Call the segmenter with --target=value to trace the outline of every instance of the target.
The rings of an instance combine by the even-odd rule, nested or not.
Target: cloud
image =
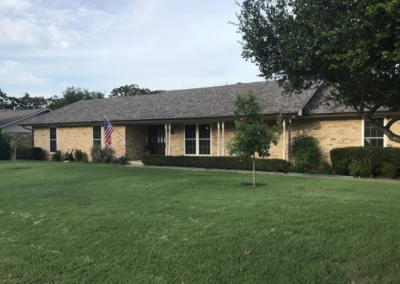
[[[19,62],[11,61],[2,61],[0,64],[0,83],[9,85],[10,84],[17,84],[27,86],[33,85],[34,86],[43,86],[48,80],[44,78],[39,78],[31,73],[27,72],[26,73],[27,65]]]
[[[257,67],[241,58],[242,47],[236,42],[241,39],[234,26],[226,24],[230,20],[235,20],[236,6],[233,1],[197,0],[155,0],[151,1],[139,0],[130,1],[126,0],[105,1],[75,0],[65,1],[35,0],[0,0],[1,4],[5,3],[6,10],[0,10],[0,35],[2,33],[0,61],[0,89],[7,85],[10,92],[16,93],[23,89],[29,93],[33,90],[40,93],[60,95],[68,85],[109,92],[114,88],[128,84],[137,84],[141,87],[153,89],[177,89],[203,87],[241,82],[259,81]],[[19,62],[13,72],[19,76],[10,75],[11,66],[3,62]]]

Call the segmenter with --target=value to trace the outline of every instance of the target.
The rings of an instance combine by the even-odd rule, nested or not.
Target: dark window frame
[[[56,153],[58,147],[57,139],[57,128],[55,127],[50,127],[49,130],[49,153]],[[52,128],[53,129],[55,130],[53,134],[52,132]],[[53,143],[55,143],[55,146],[52,146]]]
[[[101,126],[93,126],[92,129],[92,146],[95,147],[99,146],[100,148],[102,145],[102,135]]]
[[[185,146],[184,151],[184,155],[193,156],[212,156],[212,123],[194,123],[192,124],[184,124],[184,144]],[[194,131],[195,133],[194,137],[188,137],[187,132],[188,131],[187,127],[194,127]],[[208,127],[208,133],[203,131],[200,133],[201,127]],[[193,144],[193,140],[195,144],[188,147],[189,143]],[[204,133],[206,135],[200,135]],[[193,150],[194,147],[194,152]]]
[[[363,134],[363,147],[385,147],[385,136],[382,131],[372,127],[367,121],[363,120],[363,130],[362,128]],[[373,118],[374,121],[381,124],[383,126],[385,123],[385,118]]]

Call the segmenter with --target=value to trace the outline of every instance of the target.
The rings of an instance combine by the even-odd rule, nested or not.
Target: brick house
[[[89,153],[93,145],[104,145],[103,130],[103,120],[104,114],[116,130],[112,133],[112,146],[117,154],[126,155],[129,160],[139,159],[148,149],[152,154],[167,155],[195,155],[228,156],[226,144],[235,134],[234,120],[232,103],[238,93],[246,93],[250,87],[266,107],[263,113],[267,124],[272,125],[280,113],[284,116],[284,131],[277,146],[271,146],[271,158],[288,159],[288,143],[290,138],[300,134],[308,134],[318,139],[322,158],[329,159],[329,151],[334,148],[352,146],[400,147],[400,145],[390,141],[383,134],[368,125],[351,110],[343,108],[333,109],[319,103],[324,95],[324,90],[317,88],[293,96],[281,95],[282,90],[276,82],[255,82],[215,87],[170,91],[159,94],[80,101],[37,118],[33,118],[22,124],[33,126],[35,146],[43,148],[47,153],[53,153],[57,150],[64,152],[73,148]],[[394,113],[378,111],[375,118],[380,123],[385,123],[393,117]],[[400,122],[396,122],[391,128],[396,133],[400,133]]]
[[[32,129],[19,125],[19,124],[23,123],[33,117],[38,116],[52,111],[49,109],[28,109],[26,110],[6,110],[0,111],[0,127],[1,129],[18,136],[26,135],[28,138],[26,142],[29,145],[33,145],[33,140]]]

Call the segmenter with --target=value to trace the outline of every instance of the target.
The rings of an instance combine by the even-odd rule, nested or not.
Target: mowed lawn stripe
[[[258,175],[257,181],[266,185],[254,188],[241,185],[252,181],[252,175],[209,171],[186,171],[93,164],[17,161],[17,170],[12,170],[12,162],[0,162],[0,279],[5,283],[396,283],[400,277],[400,210],[398,204],[400,196],[400,184],[389,182],[309,178],[268,175]]]

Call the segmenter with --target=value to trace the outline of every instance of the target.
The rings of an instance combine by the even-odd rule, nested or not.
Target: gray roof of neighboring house
[[[0,127],[2,127],[10,124],[16,122],[20,121],[39,114],[47,112],[51,112],[51,110],[49,109],[29,109],[27,110],[10,110],[0,111]]]
[[[309,90],[302,93],[290,96],[281,94],[282,88],[278,86],[277,82],[272,81],[264,82],[246,83],[241,83],[223,86],[169,91],[159,94],[89,100],[82,100],[37,118],[35,117],[23,123],[23,125],[35,125],[96,122],[103,121],[103,114],[111,121],[116,122],[184,119],[205,118],[233,117],[233,109],[232,102],[235,100],[238,93],[246,93],[250,87],[256,95],[260,97],[260,102],[267,105],[263,113],[269,115],[284,113],[289,114],[297,114],[310,98],[315,90]]]

